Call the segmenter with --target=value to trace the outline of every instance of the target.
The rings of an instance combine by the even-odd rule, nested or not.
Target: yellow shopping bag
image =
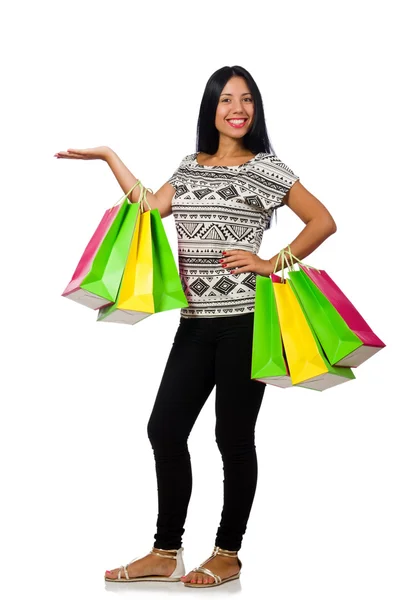
[[[150,211],[139,213],[138,223],[132,241],[117,301],[118,308],[122,310],[136,311],[140,311],[151,314],[155,312],[154,306],[153,289],[153,264]]]
[[[316,376],[328,372],[325,364],[320,355],[315,341],[301,309],[288,281],[284,283],[273,283],[281,329],[283,341],[293,384],[299,383]]]
[[[117,297],[114,303],[99,310],[98,320],[129,324],[134,324],[154,313],[153,286],[153,269],[152,246],[150,227],[150,211],[143,212],[139,209],[135,228]]]
[[[291,378],[293,385],[300,385],[321,391],[355,378],[353,372],[348,367],[337,367],[330,365],[292,288],[288,279],[283,283],[278,283],[272,278],[280,324],[281,332]]]

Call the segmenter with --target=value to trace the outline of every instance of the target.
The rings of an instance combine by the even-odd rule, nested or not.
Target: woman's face
[[[233,138],[242,138],[248,131],[253,123],[254,113],[253,97],[244,78],[240,76],[233,76],[227,83],[220,94],[215,119],[215,126],[219,132]]]

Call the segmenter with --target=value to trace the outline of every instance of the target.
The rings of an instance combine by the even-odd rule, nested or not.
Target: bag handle
[[[313,269],[316,271],[320,272],[320,270],[307,264],[302,261],[296,256],[291,252],[291,248],[288,244],[287,248],[284,248],[278,253],[276,263],[273,270],[273,274],[277,272],[277,266],[281,256],[281,279],[284,280],[284,264],[285,262],[289,271],[294,271],[292,259],[294,258],[296,263],[305,267],[309,269]]]
[[[278,253],[275,266],[273,272],[274,275],[277,271],[277,266],[281,256],[281,280],[283,284],[285,279],[284,275],[284,271],[285,267],[284,263],[285,263],[290,271],[292,267],[289,262],[286,256],[286,252],[285,248]]]
[[[289,251],[285,251],[285,248],[284,250],[289,256],[291,260],[291,258],[295,259],[296,264],[305,266],[306,267],[310,269],[313,269],[319,272],[320,272],[320,270],[306,263],[305,263],[292,254],[291,250],[289,245],[287,246],[288,250]],[[291,262],[291,268],[290,266],[289,270],[294,270],[292,260]]]
[[[154,193],[152,189],[148,188],[143,188],[142,197],[143,198],[140,197],[139,201],[141,213],[144,213],[143,204],[143,202],[147,202],[146,203],[149,208],[149,210],[152,210],[146,196],[148,191],[153,194]]]
[[[281,256],[281,280],[283,283],[285,279],[284,274],[284,269],[287,268],[289,272],[294,270],[292,259],[295,259],[296,264],[308,267],[306,268],[317,270],[315,271],[320,272],[319,269],[305,263],[292,254],[291,250],[288,244],[287,248],[283,248],[278,254],[273,272],[274,275],[276,273],[278,264]]]
[[[137,202],[139,206],[139,210],[143,213],[144,211],[143,206],[143,202],[146,202],[147,206],[148,206],[149,210],[152,210],[150,205],[147,199],[147,193],[148,191],[153,194],[153,190],[149,188],[145,188],[140,180],[137,180],[128,193],[124,195],[112,206],[110,210],[111,210],[124,201],[135,188],[139,185],[140,189],[140,194],[139,198]],[[131,204],[130,200],[127,201]]]
[[[139,185],[140,189],[141,189],[140,196],[138,202],[139,203],[141,202],[143,195],[143,190],[145,189],[142,184],[140,180],[137,180],[133,186],[129,191],[128,193],[124,195],[112,206],[110,210],[111,210],[124,201],[135,188]],[[128,198],[128,202],[131,203],[129,200]]]

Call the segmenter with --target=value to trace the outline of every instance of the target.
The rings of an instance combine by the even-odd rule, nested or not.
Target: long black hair
[[[210,154],[214,154],[217,150],[219,145],[219,133],[215,126],[215,117],[220,95],[224,87],[231,77],[236,76],[240,76],[244,78],[252,95],[254,103],[254,117],[252,125],[247,133],[243,138],[243,143],[245,147],[255,154],[261,152],[276,154],[270,142],[266,126],[262,98],[258,87],[250,73],[242,67],[236,65],[231,67],[226,66],[219,69],[212,74],[206,85],[201,103],[197,127],[196,151]]]

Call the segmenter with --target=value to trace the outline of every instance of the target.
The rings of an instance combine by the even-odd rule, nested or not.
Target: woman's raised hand
[[[61,151],[54,154],[54,157],[59,158],[73,159],[90,160],[100,159],[101,160],[105,160],[111,151],[110,147],[104,146],[99,147],[83,149],[69,149],[65,151]]]

